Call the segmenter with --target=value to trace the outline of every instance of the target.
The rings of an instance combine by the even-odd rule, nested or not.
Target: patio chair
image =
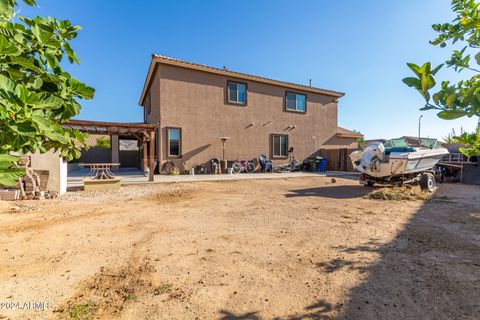
[[[212,172],[214,174],[221,174],[221,170],[220,161],[218,159],[214,158],[210,160]]]
[[[259,162],[261,167],[261,171],[265,173],[268,172],[273,172],[273,165],[271,161],[267,159],[267,158],[265,155],[261,154],[259,156]]]

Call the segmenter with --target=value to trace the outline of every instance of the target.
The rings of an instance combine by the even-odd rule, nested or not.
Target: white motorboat
[[[415,182],[420,182],[422,188],[433,189],[435,184],[432,168],[448,153],[447,149],[443,148],[437,139],[420,139],[420,146],[410,146],[405,138],[387,140],[385,143],[378,142],[374,142],[370,144],[362,150],[353,152],[350,156],[355,169],[363,174],[360,179],[361,183],[368,185],[372,185],[375,183],[388,183],[399,184]],[[422,178],[423,173],[430,174]],[[433,185],[433,188],[428,188],[428,184]]]

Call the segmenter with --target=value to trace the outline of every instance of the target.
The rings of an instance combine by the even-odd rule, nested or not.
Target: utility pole
[[[419,141],[420,143],[421,133],[421,120],[423,116],[422,114],[419,118],[418,123],[418,135]]]

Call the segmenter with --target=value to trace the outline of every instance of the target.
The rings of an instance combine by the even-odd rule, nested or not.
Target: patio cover
[[[147,167],[147,140],[149,144],[150,153],[148,157],[149,177],[149,181],[154,181],[154,164],[155,134],[158,128],[157,124],[137,123],[105,122],[86,120],[71,120],[62,124],[63,127],[77,129],[82,132],[94,134],[101,134],[113,136],[133,136],[141,142],[143,146],[143,154],[144,168]]]

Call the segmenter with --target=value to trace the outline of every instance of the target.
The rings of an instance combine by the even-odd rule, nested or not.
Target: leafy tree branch
[[[76,37],[80,27],[72,25],[69,20],[60,20],[50,17],[39,17],[31,18],[16,16],[17,0],[0,0],[0,184],[12,185],[12,175],[21,177],[21,173],[14,169],[15,158],[8,155],[13,153],[46,152],[50,150],[60,151],[62,158],[69,160],[80,156],[80,151],[77,145],[85,145],[85,135],[75,129],[63,128],[62,123],[79,113],[80,109],[79,99],[93,99],[94,89],[76,79],[62,69],[62,62],[66,59],[71,63],[80,63],[79,59],[70,45],[70,41]],[[27,5],[32,6],[36,5],[36,0],[22,0]]]
[[[410,87],[414,88],[421,94],[425,101],[425,105],[419,110],[437,110],[440,118],[448,120],[464,117],[480,116],[480,3],[475,0],[453,0],[451,8],[456,15],[455,19],[450,23],[435,24],[431,27],[439,34],[430,44],[444,48],[449,45],[462,44],[462,50],[453,50],[450,58],[445,63],[433,68],[431,62],[427,62],[420,66],[413,63],[407,64],[415,76],[402,79],[404,83]],[[442,81],[436,92],[431,92],[437,83],[435,76],[444,65],[460,73],[466,70],[476,73],[469,78],[454,84],[447,80]],[[473,144],[472,149],[477,148],[477,144]]]

